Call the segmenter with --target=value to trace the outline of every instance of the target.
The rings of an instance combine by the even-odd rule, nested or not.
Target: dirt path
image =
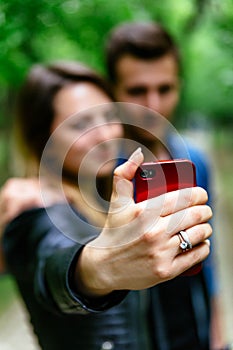
[[[21,303],[16,296],[11,303],[10,307],[8,307],[6,311],[1,314],[0,319],[0,350],[38,350],[40,349],[36,344],[31,328],[27,319],[27,315],[24,311],[24,309]]]

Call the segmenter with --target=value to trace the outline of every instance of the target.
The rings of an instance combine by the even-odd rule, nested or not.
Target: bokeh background
[[[227,340],[233,343],[233,278],[233,257],[232,253],[233,241],[233,155],[233,0],[116,0],[112,1],[100,0],[1,0],[0,5],[0,140],[0,186],[9,176],[14,175],[15,169],[12,159],[12,131],[14,116],[14,102],[19,87],[28,69],[36,62],[45,62],[56,59],[73,59],[89,63],[93,67],[105,75],[103,49],[106,35],[112,27],[119,23],[130,20],[155,20],[160,22],[174,35],[180,48],[183,59],[182,79],[183,83],[182,97],[175,120],[175,126],[203,148],[212,165],[213,175],[215,231],[215,242],[217,257],[217,267],[219,274],[224,324]],[[27,350],[36,350],[26,314],[9,275],[2,275],[0,279],[0,350],[22,349]]]

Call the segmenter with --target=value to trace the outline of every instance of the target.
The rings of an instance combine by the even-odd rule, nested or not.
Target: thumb
[[[136,171],[140,165],[143,161],[144,157],[140,147],[130,156],[130,158],[125,163],[117,167],[114,172],[113,185],[113,198],[111,199],[118,199],[119,201],[119,196],[121,199],[125,198],[132,199],[133,197],[133,185],[131,181],[134,178]]]
[[[134,151],[128,160],[124,163],[116,168],[114,172],[114,176],[116,176],[120,178],[128,180],[132,180],[135,175],[137,169],[143,161],[144,157],[141,148],[139,147]]]

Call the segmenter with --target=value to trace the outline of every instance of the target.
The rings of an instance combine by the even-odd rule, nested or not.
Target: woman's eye
[[[74,130],[84,130],[89,128],[92,124],[92,118],[87,117],[89,116],[84,116],[86,117],[83,117],[75,121],[74,121],[70,124],[70,128]]]
[[[70,129],[75,130],[82,130],[86,129],[87,125],[87,123],[83,121],[81,122],[82,121],[75,123],[74,123],[70,125]]]

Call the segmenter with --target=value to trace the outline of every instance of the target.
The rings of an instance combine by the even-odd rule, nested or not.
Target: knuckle
[[[198,243],[203,241],[205,238],[205,234],[204,230],[201,230],[198,226],[194,232],[195,236],[195,243],[198,244]]]
[[[164,281],[170,279],[171,275],[171,269],[166,265],[160,265],[159,267],[157,266],[154,272],[154,274],[160,279],[158,280]]]
[[[195,230],[195,238],[197,242],[201,242],[205,240],[206,239],[211,236],[212,232],[212,226],[208,223],[204,224],[200,226],[197,226]]]
[[[137,218],[141,220],[142,220],[142,215],[144,211],[142,207],[136,205],[134,208],[134,214],[135,218]]]
[[[190,204],[192,204],[194,200],[197,196],[197,187],[192,187],[194,188],[187,188],[182,190],[182,195],[183,201],[187,204],[185,205],[190,206]]]
[[[172,266],[170,263],[170,259],[165,258],[164,253],[153,250],[152,249],[149,255],[148,253],[148,257],[150,261],[150,265],[152,269],[152,272],[156,280],[163,281],[169,280],[171,278],[172,274]]]
[[[190,208],[190,214],[195,223],[199,223],[210,220],[212,216],[213,215],[212,210],[208,205],[198,205]]]
[[[132,218],[131,221],[134,221],[134,225],[137,227],[134,227],[138,230],[142,231],[143,232],[144,223],[144,219],[143,210],[139,208],[135,208],[135,206],[132,212],[128,217],[130,217]]]
[[[155,197],[156,200],[160,199],[160,205],[163,201],[164,203],[164,205],[170,205],[174,200],[174,196],[176,195],[172,192],[168,192],[166,193],[161,195],[157,197]]]
[[[191,214],[192,218],[196,224],[197,223],[198,223],[202,221],[203,216],[203,212],[200,207],[192,207],[191,210]]]
[[[169,196],[169,192],[165,197],[165,199],[163,205],[163,207],[167,213],[168,210],[169,212],[173,210],[177,203],[178,202],[178,198],[175,198],[173,193],[172,192]]]
[[[153,238],[153,233],[151,231],[147,231],[143,233],[141,237],[142,241],[147,244],[149,243],[150,244],[152,242]]]

